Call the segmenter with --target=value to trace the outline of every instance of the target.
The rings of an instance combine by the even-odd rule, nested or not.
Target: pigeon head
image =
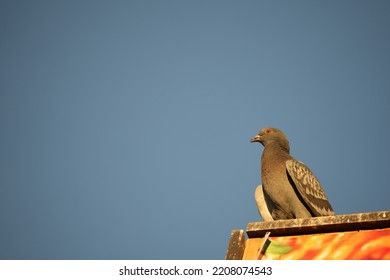
[[[252,142],[260,142],[265,148],[269,145],[276,145],[280,146],[286,150],[289,151],[289,143],[287,138],[284,133],[280,130],[276,128],[267,127],[260,130],[260,132],[255,137],[250,140]]]

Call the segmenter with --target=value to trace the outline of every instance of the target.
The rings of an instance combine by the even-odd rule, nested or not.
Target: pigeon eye
[[[270,129],[266,129],[266,134],[268,134],[272,133],[272,130]]]

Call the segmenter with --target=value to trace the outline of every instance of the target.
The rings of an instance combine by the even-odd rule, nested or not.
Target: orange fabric
[[[352,232],[329,233],[325,234],[279,237],[270,237],[268,246],[262,259],[265,260],[271,260],[280,259],[285,260],[289,259],[298,260],[314,260],[318,259],[345,260],[377,260],[390,259],[390,229],[372,230]]]

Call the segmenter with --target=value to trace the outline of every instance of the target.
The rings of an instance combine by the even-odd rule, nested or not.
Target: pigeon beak
[[[261,136],[257,135],[255,137],[250,140],[250,142],[260,142],[260,137]]]

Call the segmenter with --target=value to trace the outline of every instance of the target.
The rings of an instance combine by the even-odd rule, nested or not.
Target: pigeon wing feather
[[[258,185],[258,186],[255,191],[255,200],[259,213],[263,220],[264,221],[273,221],[274,219],[270,211],[272,211],[272,205],[269,200],[270,199],[267,199],[264,193],[262,185]],[[271,207],[271,210],[268,208]]]
[[[325,216],[334,215],[334,212],[327,198],[325,193],[318,180],[308,167],[304,164],[294,159],[286,161],[286,166],[289,176],[290,176],[303,200],[307,205],[312,213],[316,216]]]

